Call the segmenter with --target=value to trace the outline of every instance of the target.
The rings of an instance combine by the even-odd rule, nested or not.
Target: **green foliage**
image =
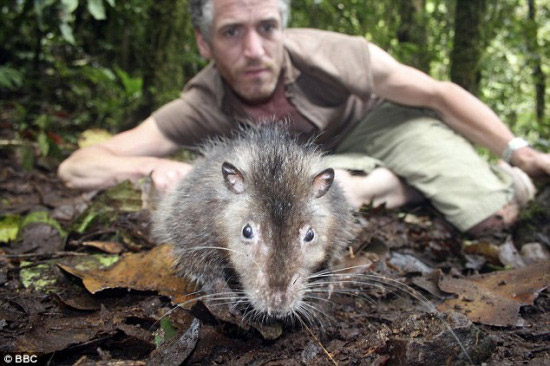
[[[140,78],[133,78],[130,76],[123,70],[115,66],[115,71],[118,77],[122,84],[124,92],[124,96],[127,101],[130,102],[139,98],[141,95],[143,84],[143,80]]]
[[[178,333],[176,329],[172,324],[172,323],[168,317],[163,317],[160,321],[160,326],[159,330],[155,332],[155,343],[158,348],[162,343],[167,342],[176,337]]]
[[[526,39],[529,22],[527,15],[527,1],[507,0],[499,3],[502,8],[494,37],[490,42],[482,61],[481,98],[490,106],[519,134],[527,136],[529,140],[535,143],[539,142],[541,147],[544,148],[544,141],[550,137],[550,131],[547,127],[550,123],[550,111],[546,111],[546,126],[537,124],[535,112],[535,88],[530,65],[533,54],[528,51]],[[543,65],[549,65],[550,51],[548,40],[539,35],[539,41],[541,53],[537,56],[541,57]],[[537,1],[541,9],[540,20],[546,19],[550,13],[548,9],[550,1]],[[540,33],[549,35],[550,26],[547,22],[539,21]],[[545,72],[547,84],[550,69],[546,68]],[[548,94],[546,100],[550,101]]]
[[[25,216],[21,222],[20,226],[20,230],[26,226],[32,223],[44,223],[49,225],[53,227],[58,231],[61,236],[67,236],[66,232],[62,228],[59,222],[49,216],[48,212],[44,211],[35,211],[37,212],[32,212]]]
[[[3,19],[0,34],[0,93],[3,101],[22,109],[17,126],[18,134],[32,138],[43,155],[51,155],[58,143],[51,138],[53,132],[74,141],[74,132],[96,127],[116,131],[134,124],[158,107],[178,95],[186,81],[196,74],[207,62],[198,55],[187,9],[187,0],[125,0],[23,0],[0,3]],[[550,22],[546,22],[550,14],[550,0],[536,0],[537,17],[529,21],[527,14],[527,0],[488,1],[484,17],[479,68],[479,96],[490,106],[517,132],[542,145],[550,140],[550,112],[546,112],[541,122],[536,123],[534,78],[532,71],[533,59],[539,57],[546,83],[550,72]],[[292,4],[290,25],[294,27],[313,27],[362,36],[386,50],[400,61],[420,68],[438,79],[449,80],[450,54],[453,48],[456,0],[396,0],[391,2],[351,0],[294,0]],[[537,37],[536,42],[527,43],[532,37]],[[47,115],[46,122],[36,123]]]
[[[456,0],[398,0],[391,2],[380,2],[349,0],[332,1],[324,0],[306,0],[292,3],[291,26],[312,27],[365,36],[372,42],[383,48],[403,63],[419,66],[423,63],[421,59],[427,57],[429,64],[428,73],[441,80],[449,80],[450,53],[453,45]],[[483,23],[483,38],[480,46],[482,57],[479,65],[480,81],[480,97],[517,133],[526,136],[533,142],[547,151],[550,138],[550,112],[547,107],[543,124],[536,123],[534,84],[530,61],[534,57],[540,57],[546,83],[550,74],[550,22],[545,21],[550,15],[550,0],[535,0],[538,9],[537,16],[539,54],[529,52],[527,45],[530,23],[527,16],[527,1],[515,0],[497,1],[488,1]],[[420,6],[420,11],[413,20],[413,31],[426,30],[425,39],[418,43],[398,41],[398,36],[404,20],[402,9],[413,3]],[[546,93],[546,104],[550,106],[550,93]]]
[[[0,66],[0,88],[4,88],[9,90],[13,90],[18,88],[22,86],[23,81],[23,77],[22,73],[15,69],[7,66]]]
[[[103,4],[103,0],[88,0],[87,3],[87,7],[91,15],[97,20],[105,20],[106,16],[105,9]]]
[[[34,167],[35,160],[34,153],[31,147],[26,145],[19,147],[18,152],[21,158],[21,164],[24,171],[31,171]]]
[[[21,219],[19,215],[5,215],[0,218],[0,243],[7,243],[16,239],[18,234],[20,225]]]
[[[49,225],[56,229],[61,236],[65,236],[66,232],[62,228],[58,221],[50,217],[46,211],[38,211],[27,214],[23,219],[18,215],[11,215],[11,214],[0,216],[0,243],[5,243],[16,240],[21,230],[31,223],[44,223]]]
[[[55,276],[52,276],[51,269],[52,264],[49,263],[35,264],[31,262],[23,261],[21,263],[21,269],[19,275],[21,282],[25,288],[33,288],[35,291],[50,292],[51,287],[57,282]]]
[[[141,192],[134,187],[129,181],[125,181],[103,192],[101,197],[93,202],[78,218],[74,220],[69,230],[79,233],[83,233],[89,229],[91,225],[100,223],[104,224],[114,220],[121,212],[136,212],[142,210]]]

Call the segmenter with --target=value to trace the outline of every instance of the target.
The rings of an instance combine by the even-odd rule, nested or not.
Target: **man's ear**
[[[200,55],[206,59],[209,60],[211,59],[212,55],[211,47],[204,37],[201,31],[197,29],[196,28],[194,32],[195,34],[196,40],[198,47]]]

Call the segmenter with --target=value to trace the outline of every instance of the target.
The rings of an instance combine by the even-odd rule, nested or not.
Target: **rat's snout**
[[[289,278],[280,277],[265,284],[266,285],[259,295],[257,304],[255,305],[256,309],[266,313],[270,316],[277,317],[283,317],[291,315],[298,308],[302,298],[302,291],[300,291],[301,282],[299,281],[300,275],[295,275]]]
[[[291,292],[287,291],[273,291],[265,300],[265,307],[264,311],[270,316],[279,317],[283,317],[291,314],[295,307],[294,303],[296,302],[295,296]]]

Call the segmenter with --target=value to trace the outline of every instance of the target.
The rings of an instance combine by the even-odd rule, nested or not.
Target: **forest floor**
[[[24,360],[51,365],[202,365],[221,364],[248,365],[436,365],[485,364],[489,365],[550,364],[550,294],[546,288],[550,285],[550,187],[545,187],[514,230],[475,240],[464,237],[445,224],[429,207],[419,206],[400,211],[367,208],[357,216],[362,228],[355,243],[346,257],[345,265],[360,269],[360,273],[348,273],[351,284],[341,291],[335,290],[316,323],[304,326],[275,323],[261,326],[226,316],[223,309],[193,299],[191,286],[172,274],[168,246],[156,246],[149,234],[150,200],[146,183],[136,186],[125,183],[104,192],[83,193],[65,188],[55,174],[56,162],[36,161],[34,170],[23,171],[12,148],[0,150],[0,351],[2,365]]]

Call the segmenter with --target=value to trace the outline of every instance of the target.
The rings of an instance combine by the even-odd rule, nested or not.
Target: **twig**
[[[89,253],[69,252],[64,251],[62,252],[51,253],[37,254],[33,253],[25,254],[4,254],[0,255],[0,258],[17,259],[25,259],[29,258],[40,259],[50,259],[63,257],[68,256],[84,256],[89,255]]]
[[[37,146],[35,145],[37,144],[30,141],[22,140],[10,139],[0,139],[0,147],[3,146]]]
[[[338,364],[334,359],[332,356],[315,335],[309,327],[306,327],[308,326],[304,324],[305,327],[309,332],[314,339],[319,345],[323,350],[328,357],[329,359],[334,365],[338,366]]]

